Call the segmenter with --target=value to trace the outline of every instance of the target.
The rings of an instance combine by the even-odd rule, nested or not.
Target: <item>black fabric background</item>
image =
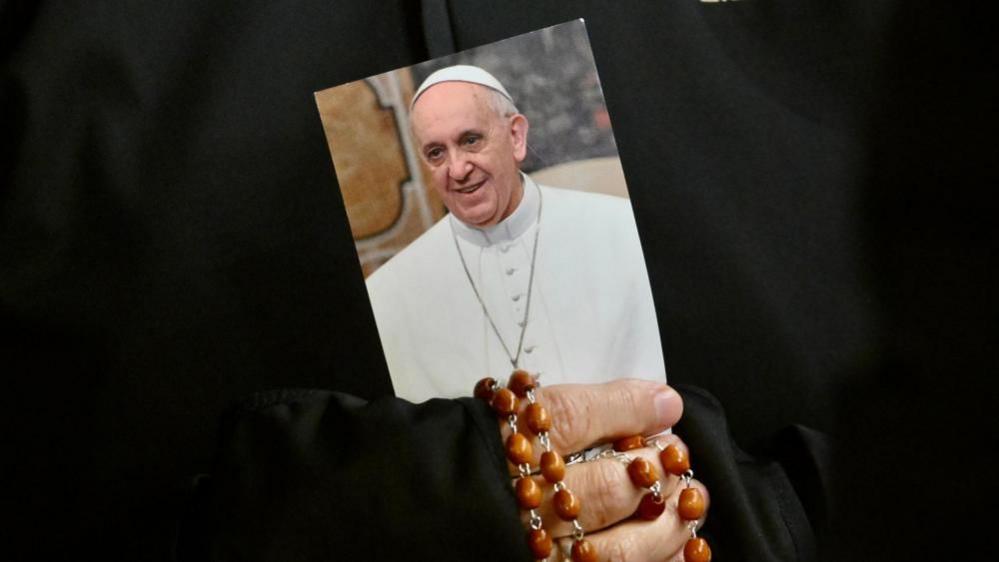
[[[177,559],[192,562],[235,560],[249,561],[334,560],[517,560],[529,557],[502,447],[496,436],[496,421],[485,403],[471,398],[429,401],[419,405],[388,398],[366,403],[354,396],[317,390],[284,389],[255,395],[232,409],[226,418],[219,458],[210,475],[202,478],[182,529]]]
[[[191,476],[210,469],[220,412],[235,398],[274,387],[325,388],[373,399],[391,392],[311,92],[438,55],[585,16],[628,180],[653,286],[671,382],[702,386],[720,399],[738,443],[765,446],[776,430],[795,424],[840,436],[845,502],[854,518],[841,526],[840,544],[875,545],[876,559],[931,557],[946,541],[930,540],[959,525],[912,508],[956,504],[973,524],[995,493],[980,451],[995,451],[995,438],[970,428],[988,428],[996,396],[980,382],[996,373],[992,209],[984,195],[995,177],[995,48],[979,15],[948,4],[783,1],[616,3],[506,2],[502,7],[470,2],[177,2],[69,1],[0,3],[3,71],[0,104],[5,142],[0,158],[0,368],[9,384],[3,398],[5,504],[18,524],[9,559],[58,559],[93,551],[107,558],[166,559]],[[912,548],[882,540],[885,520],[869,523],[887,508]],[[985,533],[957,533],[972,543],[990,540]],[[928,461],[933,477],[915,469]]]

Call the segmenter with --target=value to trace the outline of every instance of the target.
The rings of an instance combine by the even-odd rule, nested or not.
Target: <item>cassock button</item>
[[[519,294],[512,296],[512,300],[515,302],[517,302],[523,297],[523,293],[519,293]]]
[[[524,348],[524,351],[529,354],[538,346],[534,345],[529,345]]]
[[[503,245],[499,248],[502,253],[506,253],[510,250],[511,246],[510,244],[505,244],[507,245]]]
[[[517,268],[511,267],[509,268],[507,268],[505,272],[509,276],[516,272]]]

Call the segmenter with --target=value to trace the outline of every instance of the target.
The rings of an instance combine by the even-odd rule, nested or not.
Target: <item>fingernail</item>
[[[664,386],[655,392],[654,401],[655,411],[661,426],[671,426],[675,424],[678,419],[681,408],[679,401],[679,397],[675,390],[668,386]]]

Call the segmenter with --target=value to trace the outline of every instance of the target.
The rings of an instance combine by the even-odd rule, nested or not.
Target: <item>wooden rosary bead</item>
[[[490,401],[491,408],[499,415],[505,417],[517,412],[518,407],[518,398],[512,391],[506,388],[502,388],[495,392]]]
[[[552,500],[557,515],[562,519],[566,521],[570,521],[577,518],[581,508],[579,500],[572,492],[567,489],[562,489],[554,494]]]
[[[571,549],[571,558],[573,562],[596,562],[598,559],[596,548],[588,541],[584,539],[581,539],[574,542]]]
[[[566,466],[562,457],[553,451],[547,451],[541,454],[540,465],[542,474],[547,481],[552,484],[562,481],[565,474]]]
[[[679,476],[683,474],[690,469],[690,462],[686,453],[681,449],[674,445],[668,445],[660,454],[660,459],[665,470],[670,473]]]
[[[640,518],[647,521],[656,520],[665,510],[666,504],[665,497],[661,495],[657,495],[649,491],[643,496],[636,511],[636,515]]]
[[[658,479],[658,474],[653,464],[644,458],[638,457],[633,460],[628,466],[627,471],[632,482],[638,487],[647,488],[652,486]]]
[[[684,558],[685,562],[710,562],[712,556],[710,548],[706,540],[700,537],[696,537],[687,541],[684,548]]]
[[[625,452],[631,450],[645,447],[646,445],[644,437],[640,435],[635,435],[627,437],[615,441],[613,446],[615,451],[620,452]]]
[[[520,433],[513,433],[506,439],[506,452],[508,460],[515,465],[529,464],[533,456],[533,451],[531,443],[527,437]]]
[[[494,388],[496,384],[496,380],[490,377],[486,377],[476,383],[473,394],[475,398],[490,402],[494,394]]]
[[[528,535],[528,544],[530,549],[536,560],[546,560],[551,554],[553,546],[553,541],[551,536],[543,529],[532,529]]]
[[[697,520],[704,514],[705,506],[704,498],[699,489],[693,487],[689,487],[681,491],[678,502],[678,514],[682,519],[690,521]]]
[[[533,433],[537,434],[549,431],[552,425],[552,421],[550,415],[544,407],[537,403],[531,403],[525,408],[524,415],[527,426]]]
[[[521,509],[526,510],[534,509],[540,506],[543,495],[542,488],[534,479],[529,476],[525,476],[517,479],[515,486],[517,500]]]
[[[536,384],[535,380],[528,372],[518,369],[512,373],[508,381],[507,387],[517,396],[523,398],[527,396],[527,391],[535,388]]]

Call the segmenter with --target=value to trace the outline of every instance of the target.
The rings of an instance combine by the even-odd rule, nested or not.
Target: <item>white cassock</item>
[[[516,211],[497,225],[483,229],[471,228],[449,214],[368,277],[367,287],[396,395],[416,403],[435,397],[470,396],[476,381],[489,375],[504,384],[513,369],[509,355],[516,355],[527,302],[535,230],[540,228],[531,303],[518,367],[539,375],[542,384],[600,382],[625,377],[665,381],[666,374],[651,291],[630,202],[622,198],[535,185],[525,174],[524,196]],[[457,252],[456,239],[472,279],[510,354],[503,348],[471,286]]]

